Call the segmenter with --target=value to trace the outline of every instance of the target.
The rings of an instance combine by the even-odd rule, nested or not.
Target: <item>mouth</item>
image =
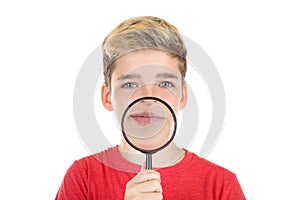
[[[137,122],[139,124],[143,126],[145,126],[155,122],[159,120],[162,120],[166,118],[159,115],[153,113],[145,112],[144,112],[142,113],[131,114],[130,117],[131,118]]]

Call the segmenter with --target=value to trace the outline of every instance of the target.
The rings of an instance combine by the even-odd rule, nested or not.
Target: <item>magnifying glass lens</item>
[[[175,135],[177,123],[176,122],[176,117],[171,107],[164,101],[158,98],[154,97],[143,97],[132,102],[126,109],[122,117],[122,121],[121,126],[123,135],[128,144],[129,144],[134,148],[139,151],[146,154],[152,154],[166,147],[173,139]]]

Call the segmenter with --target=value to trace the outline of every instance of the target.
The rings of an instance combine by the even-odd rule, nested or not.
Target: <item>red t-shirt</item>
[[[100,153],[83,158],[74,162],[68,170],[57,194],[56,200],[104,200],[124,199],[124,194],[127,182],[133,178],[140,170],[140,166],[127,161],[120,154],[117,147],[113,147]],[[190,152],[186,151],[184,159],[179,163],[173,166],[157,169],[161,176],[161,182],[164,200],[194,199],[209,200],[242,200],[246,199],[239,184],[235,174]]]

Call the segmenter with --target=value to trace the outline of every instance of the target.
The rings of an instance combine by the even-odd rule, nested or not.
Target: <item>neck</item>
[[[167,147],[160,151],[154,154],[153,153],[152,160],[153,168],[160,168],[175,165],[181,161],[184,157],[186,152],[182,149],[178,147],[172,141]],[[134,149],[125,142],[123,141],[118,147],[119,151],[122,156],[123,157],[130,162],[141,165],[145,162],[145,155],[138,151]]]

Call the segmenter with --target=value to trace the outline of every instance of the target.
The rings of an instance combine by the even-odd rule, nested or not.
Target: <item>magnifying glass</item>
[[[138,99],[137,99],[130,103],[125,110],[122,116],[121,125],[122,133],[127,143],[132,147],[137,150],[146,155],[146,169],[152,169],[152,155],[168,146],[172,141],[174,139],[177,127],[177,122],[175,113],[169,104],[159,98],[155,97],[143,97]]]

